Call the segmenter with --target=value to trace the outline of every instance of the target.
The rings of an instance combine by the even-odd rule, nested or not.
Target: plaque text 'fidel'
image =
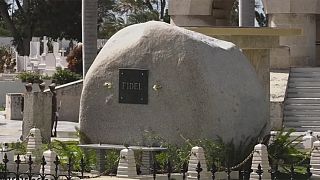
[[[119,71],[119,103],[138,104],[148,104],[148,71],[149,70],[120,68]]]

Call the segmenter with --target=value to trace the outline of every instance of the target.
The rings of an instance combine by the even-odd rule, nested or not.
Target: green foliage
[[[7,47],[1,46],[0,49],[0,73],[3,73],[5,69],[6,70],[13,71],[16,64],[16,60],[14,58],[13,60],[12,54],[9,48]]]
[[[33,72],[23,72],[19,74],[18,73],[17,78],[18,78],[22,80],[22,82],[35,83],[41,83],[43,82],[42,77],[39,73]]]
[[[115,175],[117,173],[117,169],[119,161],[120,151],[116,150],[108,150],[106,156],[106,162],[105,167],[106,169],[105,174],[110,175]]]
[[[193,140],[187,139],[181,136],[184,140],[184,144],[175,145],[167,143],[164,139],[157,135],[153,132],[149,131],[145,131],[144,140],[145,138],[145,145],[150,146],[157,146],[166,147],[167,151],[156,154],[156,158],[159,168],[165,169],[168,159],[170,159],[174,169],[178,171],[182,168],[184,163],[188,161],[190,154],[191,148],[195,146],[199,146],[204,148],[208,170],[212,166],[213,162],[218,168],[223,169],[228,163],[230,167],[238,164],[244,160],[252,151],[254,146],[257,142],[258,137],[251,138],[249,137],[244,140],[237,146],[233,143],[233,141],[226,143],[220,138],[212,139],[203,139]],[[246,165],[251,165],[247,163]]]
[[[54,141],[47,145],[46,149],[51,149],[55,151],[58,155],[60,158],[61,164],[64,169],[66,169],[69,158],[71,158],[71,159],[73,163],[73,169],[79,171],[81,170],[80,161],[81,163],[81,158],[83,157],[85,161],[85,170],[90,172],[92,165],[93,167],[96,163],[96,156],[95,151],[92,150],[84,151],[79,147],[78,146],[78,142],[73,141],[71,142],[63,142],[56,140],[54,140]]]
[[[53,74],[52,78],[58,86],[59,85],[60,85],[75,81],[81,79],[81,76],[80,75],[70,71],[71,70],[65,69],[57,68],[57,71]]]
[[[5,108],[0,106],[0,111],[4,111],[5,109]]]
[[[277,133],[272,142],[268,147],[268,151],[269,155],[270,156],[272,161],[276,161],[277,164],[282,165],[290,165],[301,161],[305,159],[308,155],[304,153],[299,151],[296,147],[299,143],[293,143],[303,136],[299,136],[295,139],[291,139],[290,136],[294,130],[292,129],[286,132],[283,129]]]
[[[24,142],[16,142],[14,143],[10,143],[9,145],[9,149],[11,149],[15,150],[15,154],[26,154],[27,150],[27,144]]]

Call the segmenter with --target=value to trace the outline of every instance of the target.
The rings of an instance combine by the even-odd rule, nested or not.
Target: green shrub
[[[33,72],[23,72],[19,74],[18,73],[17,78],[18,78],[22,80],[22,82],[33,83],[41,83],[43,82],[42,77],[39,73]]]
[[[52,77],[52,78],[58,86],[59,85],[60,85],[75,81],[81,79],[81,76],[80,75],[70,71],[71,70],[66,69],[62,70],[61,68],[57,68],[57,70]]]

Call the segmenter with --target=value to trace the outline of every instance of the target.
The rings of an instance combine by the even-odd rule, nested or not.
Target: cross
[[[58,51],[61,52],[61,56],[64,57],[64,53],[67,51],[65,49],[62,49]]]

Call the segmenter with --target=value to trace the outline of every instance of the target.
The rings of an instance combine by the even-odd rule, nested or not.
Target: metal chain
[[[247,160],[251,160],[249,159],[253,156],[254,152],[258,152],[254,150],[242,161],[242,162],[232,167],[230,167],[230,170],[234,170],[237,169],[242,166],[246,163],[249,161]],[[222,166],[223,169],[225,169],[227,168]]]

